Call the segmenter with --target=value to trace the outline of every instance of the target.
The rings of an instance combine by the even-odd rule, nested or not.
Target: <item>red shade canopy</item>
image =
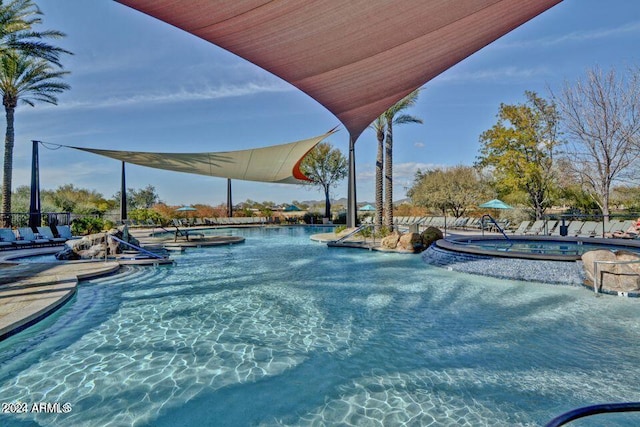
[[[269,0],[116,0],[126,5],[173,25],[232,52],[289,82],[309,95],[338,117],[355,140],[375,118],[409,93],[468,56],[562,0]]]

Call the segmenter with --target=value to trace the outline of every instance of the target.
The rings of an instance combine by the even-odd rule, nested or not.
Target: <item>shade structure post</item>
[[[121,176],[121,183],[120,206],[120,215],[121,223],[127,219],[127,209],[126,186],[125,163],[126,162],[122,161]]]
[[[227,217],[231,218],[233,215],[232,194],[231,179],[227,177]]]
[[[347,212],[346,224],[348,229],[356,226],[357,205],[356,194],[356,181],[355,158],[355,140],[350,133],[349,146],[349,154],[348,163],[349,167],[348,174],[348,189]]]
[[[32,140],[32,157],[31,180],[30,206],[29,211],[29,218],[28,225],[33,229],[41,225],[41,212],[39,178],[39,160],[38,147],[39,141]]]

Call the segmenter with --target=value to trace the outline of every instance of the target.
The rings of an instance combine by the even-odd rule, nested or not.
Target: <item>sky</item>
[[[119,150],[166,152],[230,151],[285,143],[318,136],[341,123],[322,106],[294,87],[254,65],[201,39],[111,0],[35,0],[44,14],[40,30],[56,29],[68,35],[55,43],[75,54],[62,59],[72,89],[60,95],[58,105],[39,104],[34,107],[21,105],[16,109],[13,188],[30,183],[31,140],[38,140],[55,144]],[[394,200],[403,199],[417,170],[458,165],[472,165],[478,155],[480,134],[494,125],[500,104],[524,103],[527,89],[545,97],[584,77],[593,68],[624,70],[630,66],[640,65],[640,2],[625,0],[566,0],[482,49],[424,85],[416,106],[406,112],[422,119],[424,123],[394,127]],[[120,188],[121,162],[68,148],[50,150],[40,147],[40,188],[53,190],[64,184],[95,190],[110,199]],[[153,184],[162,201],[170,205],[226,203],[226,179],[152,169],[127,164],[127,187],[139,189]],[[249,200],[280,203],[324,199],[320,189],[294,185],[233,181],[233,203]],[[357,198],[359,203],[374,201],[376,135],[367,129],[356,142]],[[348,155],[348,133],[343,129],[327,141]],[[332,190],[332,198],[347,197],[347,179]]]

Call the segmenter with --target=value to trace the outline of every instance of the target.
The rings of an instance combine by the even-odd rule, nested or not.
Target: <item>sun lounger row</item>
[[[38,233],[34,232],[30,227],[22,227],[15,230],[7,228],[0,228],[0,250],[27,248],[32,248],[63,245],[70,237],[71,233],[68,226],[59,226],[58,231],[61,235],[55,236],[51,228],[47,226],[37,227]],[[69,237],[63,236],[61,232],[68,233]]]
[[[581,221],[576,220],[572,221],[565,221],[564,225],[566,228],[566,236],[573,237],[598,237],[609,236],[615,233],[624,232],[632,225],[633,221],[613,220],[608,221],[603,227],[603,222],[597,221]],[[518,235],[539,235],[562,236],[562,221],[550,220],[537,220],[533,222],[529,221],[523,221],[512,233]]]

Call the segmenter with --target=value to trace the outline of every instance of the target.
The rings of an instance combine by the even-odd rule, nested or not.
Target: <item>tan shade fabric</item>
[[[300,163],[306,154],[325,138],[336,131],[332,130],[323,135],[309,139],[285,144],[253,149],[223,152],[185,153],[164,153],[108,150],[67,146],[67,147],[96,154],[130,163],[159,169],[234,179],[265,182],[300,184],[308,180],[299,169]]]
[[[468,56],[562,0],[182,0],[116,0],[122,3],[191,33],[238,55],[287,81],[311,96],[339,118],[355,140],[375,118],[409,93]]]

